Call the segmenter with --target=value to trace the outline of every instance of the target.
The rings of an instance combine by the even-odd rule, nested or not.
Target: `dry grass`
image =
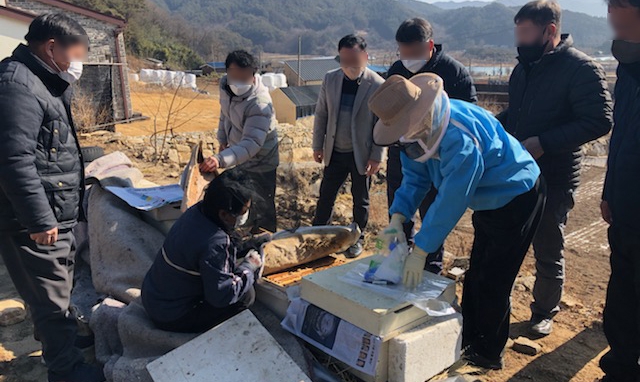
[[[75,125],[79,132],[89,132],[96,129],[93,127],[111,122],[111,114],[108,108],[103,106],[98,108],[93,104],[91,95],[79,90],[74,94],[74,98],[71,107]]]

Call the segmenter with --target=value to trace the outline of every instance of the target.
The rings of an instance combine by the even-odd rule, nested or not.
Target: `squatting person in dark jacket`
[[[82,61],[86,58],[89,42],[86,32],[76,21],[62,14],[44,14],[34,19],[25,38],[29,46],[19,45],[12,56],[0,62],[0,253],[17,290],[29,307],[37,336],[42,341],[43,357],[48,366],[48,381],[83,382],[104,381],[101,369],[84,364],[82,355],[74,345],[78,325],[69,312],[75,256],[75,242],[72,230],[80,216],[84,173],[81,155],[70,110],[72,92],[70,84],[79,78],[82,71]]]
[[[606,375],[602,382],[636,382],[640,380],[640,287],[640,134],[640,0],[609,0],[609,18],[614,30],[615,40],[612,46],[612,53],[619,62],[615,92],[614,127],[611,139],[607,171],[601,208],[603,219],[610,224],[609,237],[611,252],[611,273],[604,312],[604,331],[611,349],[602,357],[600,364]]]
[[[403,22],[397,30],[396,39],[398,46],[399,60],[394,63],[388,72],[388,76],[400,75],[408,79],[417,74],[430,72],[436,74],[444,80],[444,88],[449,97],[473,103],[477,102],[476,90],[471,76],[466,67],[445,53],[441,45],[434,43],[432,26],[427,20],[420,18],[413,18]],[[387,164],[387,191],[389,208],[393,203],[395,192],[400,187],[403,177],[400,157],[401,151],[399,146],[394,145],[389,148]],[[434,273],[441,273],[444,249],[441,245],[438,250],[429,255],[425,269]],[[432,187],[429,193],[421,204],[419,210],[421,218],[424,218],[429,207],[433,202],[438,190]],[[411,244],[413,241],[414,233],[414,221],[411,219],[404,224],[405,235]]]
[[[163,330],[178,332],[202,332],[211,328],[247,308],[254,302],[255,296],[253,285],[262,266],[262,258],[255,248],[249,248],[241,253],[239,236],[235,233],[236,229],[247,223],[252,199],[252,192],[247,180],[238,169],[226,171],[212,181],[206,190],[204,200],[187,210],[174,225],[167,236],[163,246],[146,276],[142,288],[142,301],[146,311],[157,327]]]
[[[580,146],[607,134],[612,126],[612,103],[604,70],[592,59],[572,46],[572,37],[560,34],[561,8],[555,1],[536,0],[528,3],[522,7],[515,17],[515,31],[519,56],[519,63],[511,75],[509,87],[509,108],[497,117],[509,132],[522,142],[538,163],[548,186],[548,198],[541,224],[533,241],[536,263],[536,279],[533,293],[534,301],[531,306],[530,332],[536,337],[551,334],[553,318],[559,310],[565,275],[564,244],[564,230],[568,214],[574,205],[574,193],[578,185],[581,159]]]
[[[234,167],[241,168],[257,187],[256,192],[262,197],[256,200],[249,219],[254,228],[263,228],[274,233],[277,228],[275,200],[276,182],[276,173],[279,162],[278,140],[276,128],[277,124],[270,94],[268,89],[257,74],[259,68],[257,59],[244,50],[230,52],[225,61],[227,75],[220,80],[220,100],[221,112],[217,135],[220,147],[220,152],[204,161],[199,168],[203,171],[212,172],[220,168],[226,169]]]

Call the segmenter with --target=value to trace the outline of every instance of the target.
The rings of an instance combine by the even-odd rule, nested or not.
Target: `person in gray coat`
[[[28,45],[19,44],[11,56],[0,63],[0,254],[17,291],[29,307],[37,338],[42,342],[43,359],[48,366],[48,382],[95,382],[104,381],[102,370],[84,363],[81,351],[74,346],[77,333],[77,324],[69,310],[73,280],[75,256],[75,240],[72,230],[82,216],[81,201],[84,188],[84,173],[82,157],[71,113],[72,85],[82,74],[82,62],[87,56],[89,41],[86,33],[79,23],[63,14],[44,14],[34,19],[25,38]]]
[[[365,40],[361,36],[349,35],[341,39],[338,46],[341,68],[327,73],[324,79],[316,107],[313,140],[314,161],[325,164],[318,202],[313,225],[329,225],[337,193],[350,174],[352,183],[353,211],[354,220],[363,232],[367,226],[369,210],[369,192],[372,176],[378,172],[384,153],[384,148],[373,144],[373,128],[377,119],[367,106],[368,99],[385,80],[367,67],[368,57]],[[362,238],[345,253],[349,257],[358,257],[362,252]]]
[[[217,135],[219,143],[219,152],[203,162],[200,167],[201,171],[208,172],[234,167],[241,168],[257,187],[256,193],[262,198],[254,201],[255,207],[251,211],[249,221],[253,226],[255,233],[259,227],[274,233],[277,229],[275,201],[276,171],[279,164],[278,138],[276,128],[277,124],[270,94],[268,88],[263,85],[258,74],[258,60],[246,51],[239,50],[230,53],[225,60],[227,75],[220,80],[220,98],[221,112]]]

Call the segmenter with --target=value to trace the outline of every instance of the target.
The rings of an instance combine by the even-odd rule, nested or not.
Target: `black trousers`
[[[361,175],[358,171],[353,153],[341,153],[333,151],[329,165],[324,168],[323,177],[320,188],[320,194],[313,223],[313,225],[327,225],[330,223],[337,194],[349,175],[351,176],[352,185],[351,190],[353,201],[353,216],[354,220],[362,230],[363,234],[368,222],[370,201],[369,194],[371,182],[371,178],[365,175]]]
[[[246,174],[250,179],[256,195],[250,212],[249,221],[257,233],[257,228],[262,228],[273,233],[277,231],[277,219],[275,201],[277,169],[265,172],[251,172],[247,171]]]
[[[560,303],[564,287],[565,271],[564,246],[564,231],[568,215],[574,205],[574,186],[562,187],[548,186],[546,206],[538,229],[532,243],[536,260],[536,279],[533,291],[534,302],[530,305],[533,315],[545,318],[553,318],[560,310]]]
[[[26,232],[14,235],[4,234],[0,235],[0,253],[10,276],[18,292],[30,309],[34,326],[43,347],[43,355],[50,372],[63,375],[71,371],[75,366],[84,361],[81,353],[74,345],[77,333],[77,322],[69,314],[70,299],[73,283],[73,274],[76,248],[73,233],[69,230],[60,231],[58,241],[52,246],[37,245]]]
[[[249,308],[255,301],[255,291],[253,287],[235,303],[225,308],[218,308],[211,305],[205,301],[202,301],[193,307],[191,311],[179,319],[168,323],[158,322],[152,319],[157,328],[165,331],[187,333],[200,333],[208,330],[229,319],[239,313]]]
[[[609,229],[609,241],[611,249],[611,276],[608,287],[604,315],[604,331],[610,346],[610,351],[601,358],[600,365],[607,377],[616,382],[640,382],[640,367],[638,363],[640,356],[640,236],[636,230],[617,225],[614,216],[614,223]]]
[[[403,178],[401,161],[400,157],[401,149],[395,146],[391,146],[388,151],[387,168],[387,185],[388,207],[391,208],[394,200],[395,192],[400,188]],[[444,253],[444,247],[442,244],[436,251],[428,255],[425,270],[429,271],[436,274],[441,272]],[[419,207],[420,218],[424,218],[428,210],[439,192],[433,186]],[[414,227],[415,223],[413,219],[403,224],[404,232],[409,243],[413,244],[415,233]]]
[[[515,198],[505,206],[496,210],[478,211],[473,214],[473,222],[475,233],[470,262],[470,267],[465,277],[462,302],[463,326],[463,347],[471,346],[478,354],[492,360],[499,360],[508,339],[511,305],[510,296],[513,285],[541,218],[544,208],[546,193],[544,182],[541,178],[532,190]]]

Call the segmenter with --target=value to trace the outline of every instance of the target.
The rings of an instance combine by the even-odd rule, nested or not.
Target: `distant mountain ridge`
[[[431,4],[414,0],[96,0],[70,0],[74,3],[126,18],[128,23],[125,34],[128,52],[139,57],[153,57],[167,62],[174,67],[195,68],[204,61],[221,61],[230,50],[242,48],[257,54],[264,52],[290,54],[298,52],[298,36],[302,37],[302,53],[308,55],[332,55],[336,53],[339,38],[350,33],[357,33],[365,36],[372,50],[389,52],[385,60],[395,60],[395,31],[402,21],[411,17],[424,17],[433,24],[435,40],[449,50],[463,51],[472,59],[484,59],[496,62],[513,59],[515,53],[513,38],[513,18],[522,0],[503,0],[478,6],[443,9]],[[563,31],[572,33],[577,47],[588,51],[609,50],[611,33],[606,19],[568,10],[563,13]],[[561,0],[561,4],[573,1],[591,2],[605,0]],[[469,4],[481,4],[476,0],[471,0]]]
[[[256,49],[269,52],[294,53],[297,49],[297,36],[302,35],[304,54],[335,54],[337,40],[343,35],[356,31],[365,35],[371,46],[393,49],[395,29],[406,18],[420,16],[427,18],[434,24],[439,42],[443,42],[451,49],[460,50],[483,45],[503,47],[513,47],[513,17],[517,10],[516,6],[525,0],[501,0],[491,3],[485,3],[483,7],[466,7],[447,10],[428,3],[411,0],[190,0],[153,0],[173,15],[179,15],[199,26],[220,28],[252,42]],[[610,35],[606,20],[571,11],[564,11],[564,30],[573,33],[577,45],[593,49],[602,47]],[[592,2],[602,0],[562,0],[567,2],[576,1]]]
[[[559,3],[563,8],[575,12],[579,12],[598,17],[607,17],[607,9],[604,0],[560,0]],[[453,1],[427,1],[433,5],[445,10],[457,9],[465,7],[482,7],[487,5],[489,1],[470,0],[470,1],[455,2]],[[494,0],[503,5],[511,7],[524,5],[529,0]]]

